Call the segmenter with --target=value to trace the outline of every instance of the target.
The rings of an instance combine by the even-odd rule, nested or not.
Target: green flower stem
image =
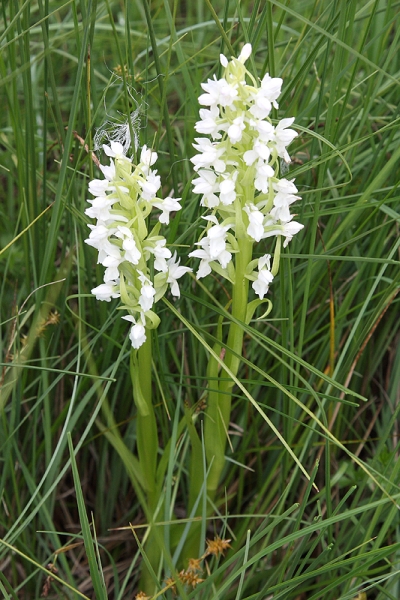
[[[133,375],[133,382],[134,398],[135,402],[138,407],[137,422],[137,444],[139,460],[144,478],[146,492],[149,498],[156,492],[156,474],[158,443],[157,427],[152,398],[152,380],[151,367],[152,363],[151,346],[151,335],[147,335],[145,343],[137,350],[132,350],[132,355],[137,354],[137,357],[133,356],[131,364],[136,371]],[[143,403],[145,403],[147,410],[143,410]]]
[[[227,439],[227,432],[230,420],[233,380],[224,378],[219,381],[217,386],[214,378],[218,367],[214,358],[211,358],[208,372],[210,377],[207,416],[205,424],[205,442],[207,458],[211,465],[207,485],[208,494],[212,500],[215,496],[225,461],[225,451]],[[235,274],[235,281],[232,294],[232,316],[240,322],[245,323],[248,301],[249,281],[245,276],[246,268],[252,257],[253,242],[246,235],[242,222],[236,230],[239,249],[236,255]],[[244,329],[235,322],[231,322],[228,335],[225,363],[236,377],[240,366],[242,352]]]
[[[137,350],[132,350],[131,357],[131,375],[133,386],[134,400],[138,410],[137,415],[137,448],[140,466],[143,477],[148,509],[153,522],[159,498],[159,492],[156,482],[156,478],[158,443],[157,424],[152,399],[152,351],[151,336],[148,331],[146,342]],[[145,552],[152,569],[157,573],[162,551],[157,540],[157,535],[153,526],[146,543]],[[140,583],[140,589],[148,594],[155,592],[154,580],[151,572],[143,560],[142,565],[142,573]]]

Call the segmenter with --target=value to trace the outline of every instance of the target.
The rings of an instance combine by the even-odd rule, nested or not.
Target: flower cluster
[[[284,248],[303,225],[294,221],[289,209],[290,205],[299,199],[294,181],[279,177],[279,161],[291,162],[286,148],[298,134],[290,128],[295,118],[286,118],[273,125],[270,118],[272,108],[278,108],[277,100],[281,92],[282,78],[272,78],[267,73],[259,83],[244,66],[252,51],[251,44],[246,44],[238,57],[228,62],[226,56],[219,57],[225,73],[221,79],[214,78],[201,85],[205,93],[199,97],[199,104],[207,108],[200,108],[200,120],[194,125],[197,132],[208,137],[195,138],[194,148],[199,152],[191,160],[197,173],[194,183],[194,192],[201,195],[201,205],[212,211],[211,215],[204,217],[207,221],[204,235],[197,243],[199,248],[188,255],[200,259],[197,278],[204,277],[213,270],[233,281],[234,277],[232,254],[239,251],[239,240],[245,238],[252,243],[271,237],[277,237],[275,253],[279,254],[282,237]],[[256,270],[252,270],[257,261],[251,261],[245,275],[254,282],[253,288],[260,298],[264,297],[280,263],[275,260],[271,271],[269,253],[259,259]]]
[[[171,212],[181,210],[180,200],[169,197],[160,200],[156,195],[161,186],[161,181],[156,169],[151,168],[157,159],[157,154],[144,146],[141,152],[140,162],[135,168],[131,159],[126,156],[124,148],[120,142],[111,141],[110,146],[104,145],[103,149],[110,159],[110,166],[100,166],[104,179],[95,179],[89,183],[89,190],[95,199],[87,201],[92,205],[84,212],[91,218],[96,219],[96,225],[88,224],[91,231],[85,242],[98,250],[98,262],[105,267],[104,282],[92,290],[97,299],[110,302],[112,298],[121,298],[123,306],[129,313],[122,318],[133,323],[129,335],[133,348],[138,349],[146,340],[146,328],[156,328],[159,322],[158,316],[153,312],[152,307],[165,293],[169,285],[173,295],[179,298],[180,292],[177,280],[191,269],[179,265],[179,260],[166,246],[166,240],[159,232],[162,223],[168,224]],[[158,222],[149,233],[146,220],[154,206],[161,211]],[[152,258],[153,270],[149,267]]]
[[[228,549],[231,548],[230,539],[225,540],[220,538],[218,535],[212,540],[206,540],[207,548],[200,558],[190,558],[188,568],[181,570],[178,574],[178,578],[183,585],[193,589],[198,585],[205,580],[199,576],[203,571],[201,564],[207,557],[212,556],[218,557],[223,556]],[[170,589],[175,596],[177,594],[176,581],[171,577],[166,578],[166,586],[164,589]],[[142,592],[136,595],[136,600],[149,600],[149,597]],[[208,574],[210,574],[209,566],[207,565]]]

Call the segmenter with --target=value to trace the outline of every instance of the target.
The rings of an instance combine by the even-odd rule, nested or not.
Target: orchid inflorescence
[[[200,152],[191,159],[198,176],[194,181],[194,192],[202,195],[201,204],[212,212],[204,218],[207,222],[203,236],[196,244],[200,247],[188,255],[201,259],[196,278],[202,278],[213,270],[235,284],[235,272],[231,255],[238,251],[238,240],[244,237],[253,243],[269,237],[277,237],[272,269],[270,264],[271,256],[267,254],[249,262],[245,274],[260,299],[264,297],[272,280],[278,269],[282,236],[284,247],[304,226],[294,221],[288,207],[299,198],[294,181],[279,177],[279,159],[290,163],[287,147],[298,134],[290,127],[295,118],[286,118],[273,125],[269,116],[273,107],[278,108],[277,100],[281,92],[282,79],[266,74],[259,83],[243,65],[252,53],[251,44],[245,44],[238,58],[228,61],[224,54],[219,57],[224,70],[224,76],[218,80],[215,76],[202,85],[204,92],[199,98],[199,103],[207,108],[200,109],[200,119],[195,126],[196,131],[209,137],[196,138],[194,148]]]
[[[129,335],[133,348],[137,349],[146,341],[146,329],[157,328],[160,319],[151,308],[165,293],[169,284],[172,295],[179,297],[180,293],[177,280],[191,269],[180,265],[175,253],[166,247],[166,239],[159,233],[161,224],[169,224],[170,213],[181,209],[180,200],[169,197],[160,200],[156,195],[161,186],[160,176],[151,168],[157,159],[157,154],[145,146],[142,148],[139,164],[135,167],[132,162],[125,154],[126,150],[120,142],[112,141],[109,146],[103,144],[103,148],[110,161],[110,166],[99,166],[105,178],[92,180],[89,184],[89,191],[96,198],[88,201],[92,206],[84,212],[91,218],[97,219],[96,225],[88,224],[91,232],[85,242],[98,250],[98,262],[105,267],[104,283],[91,290],[97,299],[109,302],[113,298],[121,298],[123,306],[129,313],[122,318],[133,323]],[[153,208],[161,210],[157,223],[149,233],[146,220]],[[153,270],[149,263],[153,258]]]
[[[253,260],[250,251],[242,275],[252,282],[252,287],[260,299],[264,298],[274,277],[278,272],[282,238],[284,247],[304,226],[294,220],[289,208],[299,197],[293,180],[280,177],[280,161],[291,162],[286,148],[298,134],[290,128],[295,118],[284,118],[274,126],[269,116],[281,92],[283,80],[266,74],[260,83],[244,66],[252,51],[251,44],[245,44],[238,58],[228,61],[224,55],[219,56],[225,75],[218,80],[215,76],[202,85],[204,92],[199,98],[199,103],[207,108],[200,109],[200,119],[195,126],[196,131],[209,137],[196,138],[194,146],[199,153],[191,159],[198,177],[194,179],[194,193],[202,195],[201,204],[212,213],[203,217],[207,224],[195,250],[188,255],[200,259],[197,275],[198,280],[214,271],[236,284],[236,273],[232,257],[247,245],[272,237],[276,238],[272,267],[270,253]],[[109,302],[113,298],[121,298],[128,315],[122,317],[131,322],[130,338],[133,348],[138,349],[146,339],[146,329],[157,328],[160,319],[151,308],[164,295],[169,285],[173,296],[180,297],[178,279],[191,269],[180,265],[177,258],[166,245],[166,240],[160,233],[161,224],[169,224],[170,213],[181,210],[180,199],[156,197],[161,185],[160,177],[152,167],[157,159],[157,153],[143,146],[137,167],[126,155],[127,146],[113,140],[102,148],[110,159],[110,166],[99,165],[105,179],[90,181],[89,190],[95,198],[89,201],[92,206],[84,212],[90,217],[97,219],[86,242],[98,250],[98,262],[105,267],[104,283],[91,290],[97,299]],[[161,210],[157,223],[149,233],[146,220],[153,208]]]

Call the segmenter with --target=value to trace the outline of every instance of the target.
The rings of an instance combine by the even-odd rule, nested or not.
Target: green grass
[[[0,337],[2,366],[0,404],[0,592],[4,598],[39,598],[54,565],[48,598],[134,598],[138,590],[146,517],[132,479],[137,430],[129,372],[129,330],[113,304],[97,302],[89,292],[103,277],[92,248],[85,245],[87,182],[99,173],[82,141],[91,149],[97,127],[141,106],[140,144],[155,147],[166,196],[172,189],[185,206],[169,226],[168,242],[179,247],[183,264],[198,237],[203,210],[191,190],[193,143],[201,83],[218,71],[218,53],[236,54],[247,40],[254,46],[249,69],[260,77],[266,72],[285,79],[277,118],[294,116],[299,135],[289,148],[293,161],[290,171],[302,196],[297,219],[306,226],[289,245],[269,295],[274,307],[266,319],[254,320],[246,327],[243,363],[235,389],[227,461],[213,518],[203,521],[202,543],[216,535],[231,539],[231,548],[224,558],[210,560],[197,589],[178,588],[178,598],[238,600],[355,600],[396,600],[400,597],[399,444],[399,186],[399,3],[388,0],[359,1],[279,2],[274,0],[142,2],[13,0],[2,3],[0,37]],[[160,440],[166,463],[160,531],[166,553],[162,572],[153,574],[161,591],[167,576],[182,567],[178,558],[190,534],[189,494],[190,432],[178,425],[187,410],[206,397],[207,347],[213,347],[217,318],[228,324],[229,289],[216,277],[201,281],[208,289],[186,277],[179,304],[158,303],[161,324],[154,337],[154,393]],[[204,501],[204,471],[196,474],[200,504]],[[286,448],[291,449],[311,479],[306,478]],[[194,423],[201,436],[202,411]],[[170,600],[171,590],[157,596]]]

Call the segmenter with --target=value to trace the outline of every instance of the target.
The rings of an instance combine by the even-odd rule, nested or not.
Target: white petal
[[[252,46],[250,43],[246,43],[243,47],[240,54],[239,53],[238,59],[240,62],[244,64],[250,56],[252,52]]]

